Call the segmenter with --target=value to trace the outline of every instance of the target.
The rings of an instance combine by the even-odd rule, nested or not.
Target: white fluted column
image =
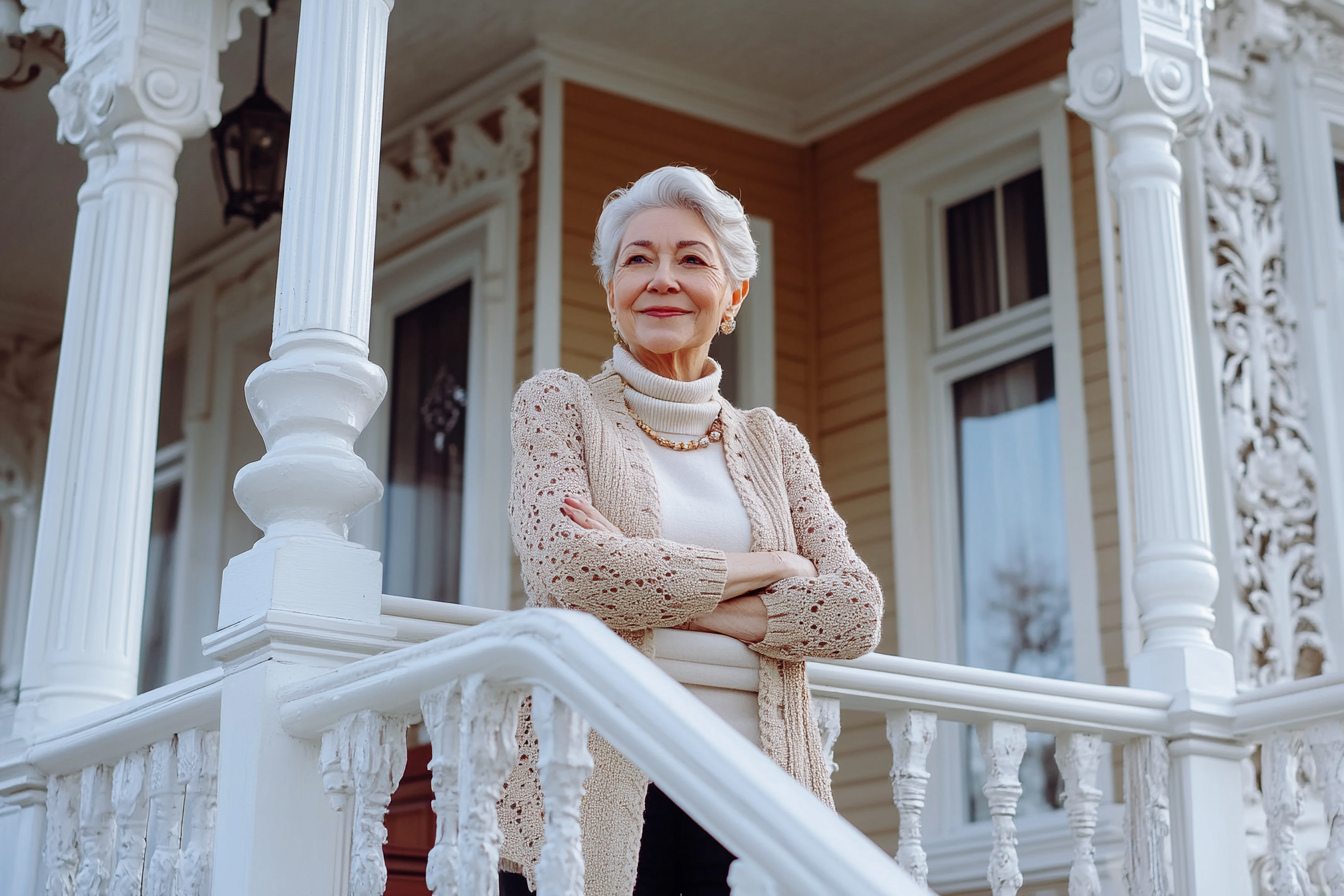
[[[1181,168],[1171,149],[1180,131],[1196,128],[1210,109],[1207,63],[1201,27],[1202,4],[1194,0],[1120,0],[1078,4],[1069,64],[1070,108],[1108,134],[1117,151],[1109,172],[1119,214],[1136,538],[1133,584],[1146,643],[1130,665],[1130,684],[1174,693],[1173,716],[1178,732],[1171,745],[1172,839],[1177,893],[1233,896],[1250,893],[1239,795],[1239,751],[1229,736],[1235,682],[1231,656],[1214,645],[1211,636],[1218,577],[1212,554],[1189,307],[1190,300],[1181,210]]]
[[[266,444],[266,455],[241,470],[233,486],[239,505],[265,534],[251,549],[233,558],[223,575],[218,633],[206,640],[207,654],[228,664],[222,699],[219,792],[228,795],[218,806],[213,892],[253,896],[302,892],[344,892],[352,864],[350,814],[333,813],[326,804],[315,745],[288,736],[279,723],[277,692],[286,685],[387,646],[393,631],[380,623],[382,571],[379,555],[347,540],[350,517],[380,498],[383,488],[352,447],[384,396],[387,378],[367,357],[387,26],[391,0],[325,0],[302,5],[300,19],[271,359],[251,374],[245,387],[249,408]],[[361,868],[368,843],[359,839],[353,861]],[[362,888],[374,892],[374,877],[364,874]],[[298,845],[291,833],[306,831]]]

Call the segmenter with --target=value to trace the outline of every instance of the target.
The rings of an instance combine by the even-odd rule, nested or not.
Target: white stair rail
[[[891,894],[905,896],[927,893],[874,844],[836,814],[823,810],[817,800],[692,695],[590,615],[558,610],[524,610],[408,649],[366,659],[282,690],[280,720],[294,737],[317,739],[359,712],[374,710],[383,715],[420,713],[423,696],[460,682],[463,688],[463,747],[481,743],[469,726],[471,688],[489,688],[484,717],[497,721],[496,732],[485,731],[487,757],[495,756],[487,735],[499,732],[510,706],[499,707],[497,694],[548,691],[634,762],[678,804],[744,862],[734,876],[744,883],[739,892],[777,893],[780,896]],[[457,857],[460,894],[465,863],[480,857],[479,840],[463,837]],[[459,795],[459,823],[472,816],[465,785]],[[460,782],[473,781],[465,766],[477,760],[464,752],[460,761]],[[559,761],[572,766],[582,766],[583,758],[571,748]],[[488,798],[495,791],[483,783],[476,796]],[[551,729],[575,730],[564,720]],[[471,842],[478,856],[467,855],[466,843]]]

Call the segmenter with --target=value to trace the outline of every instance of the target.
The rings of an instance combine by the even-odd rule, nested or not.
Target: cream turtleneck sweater
[[[660,498],[664,538],[679,543],[717,549],[729,553],[745,553],[751,551],[751,530],[747,513],[729,475],[722,441],[712,443],[706,448],[683,452],[663,447],[647,437],[642,442],[654,470]],[[712,373],[690,383],[666,378],[647,370],[619,344],[614,349],[613,368],[628,384],[624,395],[627,406],[658,435],[678,442],[703,436],[720,412],[717,395],[722,369],[711,359]]]

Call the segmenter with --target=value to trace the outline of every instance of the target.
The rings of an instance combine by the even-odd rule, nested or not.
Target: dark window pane
[[[183,345],[165,350],[162,372],[158,425],[157,449],[184,440],[183,406],[187,373],[187,348]]]
[[[960,504],[963,662],[971,666],[1063,679],[1073,678],[1074,668],[1058,418],[1051,348],[956,382],[952,390],[956,416]],[[1050,736],[1031,734],[1021,772],[1024,789],[1019,815],[1059,807],[1059,777]],[[973,733],[967,740],[969,817],[973,820],[988,818],[988,807],[980,790],[985,774]]]
[[[716,333],[711,345],[710,355],[722,366],[722,376],[720,384],[720,392],[733,406],[739,406],[739,369],[740,365],[739,354],[739,331],[729,334]]]
[[[1336,183],[1339,213],[1341,222],[1344,222],[1344,161],[1336,160],[1334,164],[1334,168]]]
[[[386,494],[385,588],[387,593],[457,603],[461,557],[462,499],[471,290],[468,283],[399,316],[395,323],[388,480]]]
[[[998,312],[999,298],[995,228],[995,200],[993,190],[947,208],[945,215],[951,328],[955,329]]]
[[[1042,171],[1038,169],[1003,186],[1005,241],[1009,308],[1049,294],[1048,265]]]

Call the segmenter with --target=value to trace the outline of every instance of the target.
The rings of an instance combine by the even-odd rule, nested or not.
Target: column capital
[[[1181,132],[1195,129],[1211,108],[1208,67],[1201,26],[1205,0],[1076,0],[1073,45],[1067,62],[1071,92],[1066,106],[1089,122],[1108,129],[1116,120],[1133,116],[1156,115],[1172,120]]]
[[[221,86],[218,76],[218,53],[241,34],[240,14],[245,8],[266,16],[270,10],[265,0],[203,0],[172,4],[152,4],[150,0],[71,2],[64,0],[32,0],[21,18],[24,31],[58,27],[65,33],[67,71],[49,94],[58,115],[58,140],[86,147],[110,136],[122,124],[142,120],[172,130],[182,137],[200,136],[219,121]]]

